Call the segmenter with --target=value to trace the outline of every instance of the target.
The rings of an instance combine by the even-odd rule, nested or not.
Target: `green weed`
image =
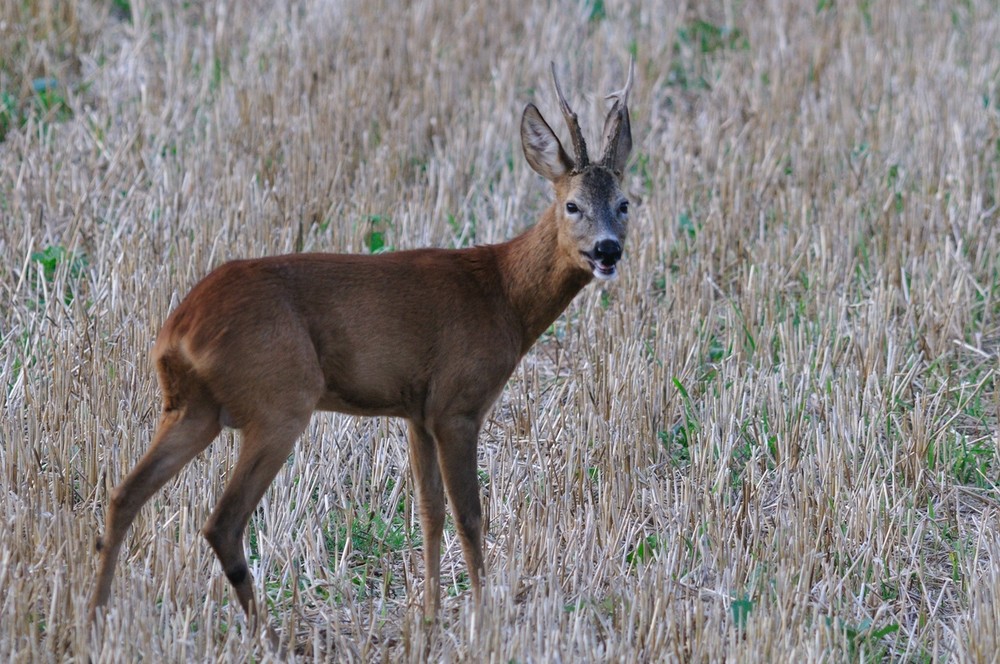
[[[657,555],[662,543],[659,537],[655,535],[650,535],[640,540],[636,544],[630,552],[626,554],[626,562],[633,568],[640,564],[648,562],[654,559]]]
[[[68,305],[72,303],[78,289],[78,284],[87,266],[87,257],[83,253],[69,250],[59,245],[51,245],[40,251],[32,252],[31,257],[34,274],[31,281],[35,286],[35,293],[36,299],[30,304],[35,307],[40,307],[44,303],[46,291],[50,290],[54,287],[59,268],[64,265],[67,281],[63,301]]]
[[[828,627],[841,633],[847,642],[848,653],[851,661],[860,662],[876,662],[885,661],[889,654],[888,646],[881,642],[884,638],[898,631],[901,626],[896,622],[892,622],[876,629],[872,620],[867,618],[855,625],[839,619],[827,618],[826,623]]]
[[[667,85],[685,90],[708,90],[711,86],[711,79],[715,78],[713,60],[724,52],[745,51],[749,49],[749,41],[740,29],[717,25],[702,19],[697,18],[678,28],[672,50],[673,56]]]
[[[376,215],[369,215],[366,220],[367,228],[364,238],[366,248],[370,254],[384,253],[394,251],[394,247],[388,243],[388,236],[393,227],[392,219],[388,216],[375,214]]]

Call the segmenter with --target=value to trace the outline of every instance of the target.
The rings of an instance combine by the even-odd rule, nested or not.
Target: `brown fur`
[[[439,561],[446,490],[454,511],[475,599],[480,600],[483,569],[480,498],[476,469],[477,437],[484,418],[522,356],[591,279],[593,266],[584,255],[600,237],[624,241],[625,230],[618,179],[610,165],[592,165],[578,172],[542,117],[530,106],[522,123],[522,140],[530,163],[555,184],[556,199],[534,227],[507,243],[459,250],[422,249],[374,256],[313,254],[279,256],[225,263],[198,283],[165,322],[152,352],[163,395],[163,412],[151,449],[112,493],[92,610],[106,603],[122,538],[140,508],[157,489],[211,442],[225,425],[243,430],[243,444],[234,472],[204,531],[248,616],[256,615],[251,581],[241,541],[247,520],[315,410],[402,417],[409,421],[409,454],[417,486],[425,548],[426,575],[425,614],[435,616],[439,601]],[[568,197],[580,203],[581,213],[573,215],[563,213]]]

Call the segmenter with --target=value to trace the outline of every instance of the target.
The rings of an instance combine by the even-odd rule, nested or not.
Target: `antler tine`
[[[630,60],[627,80],[624,88],[620,90],[611,93],[606,96],[605,99],[615,99],[627,107],[628,96],[633,83],[634,67],[634,56],[630,56]]]
[[[587,152],[586,145],[579,123],[577,114],[571,109],[561,89],[556,72],[555,62],[551,62],[551,67],[553,79],[561,109],[570,131],[575,155],[576,165],[576,170],[581,170],[585,168],[589,165],[589,160]]]
[[[607,116],[604,127],[604,151],[601,163],[620,175],[624,167],[631,149],[631,134],[627,101],[634,79],[634,57],[630,57],[628,77],[624,88],[620,90],[607,95],[606,99],[613,99],[614,103]]]

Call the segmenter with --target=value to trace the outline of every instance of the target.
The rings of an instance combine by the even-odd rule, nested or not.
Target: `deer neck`
[[[514,313],[522,328],[522,356],[534,342],[558,317],[582,288],[592,279],[592,274],[567,257],[567,253],[560,247],[554,206],[550,206],[537,224],[509,242],[501,245],[498,259],[503,276],[505,294]]]

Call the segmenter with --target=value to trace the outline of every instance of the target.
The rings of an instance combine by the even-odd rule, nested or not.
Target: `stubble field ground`
[[[222,0],[194,3],[131,0],[29,3],[1,0],[0,25],[0,657],[8,661],[183,661],[288,659],[350,661],[997,661],[1000,644],[1000,526],[997,358],[1000,351],[1000,48],[1000,15],[992,2],[556,2],[520,7],[499,3]],[[200,530],[235,460],[239,436],[228,430],[144,508],[127,540],[100,636],[89,631],[85,616],[108,493],[147,448],[161,404],[147,352],[164,317],[197,280],[226,259],[307,250],[358,252],[503,241],[534,222],[551,195],[520,154],[518,123],[524,104],[534,102],[565,137],[547,72],[553,59],[590,136],[597,138],[608,92],[620,87],[631,52],[638,74],[631,105],[635,148],[625,184],[634,210],[620,280],[587,289],[528,354],[498,401],[479,444],[489,567],[485,610],[473,615],[459,544],[449,524],[443,556],[444,606],[437,625],[420,619],[421,549],[401,422],[318,414],[253,517],[247,544],[251,567],[282,648],[276,655],[251,634]]]

